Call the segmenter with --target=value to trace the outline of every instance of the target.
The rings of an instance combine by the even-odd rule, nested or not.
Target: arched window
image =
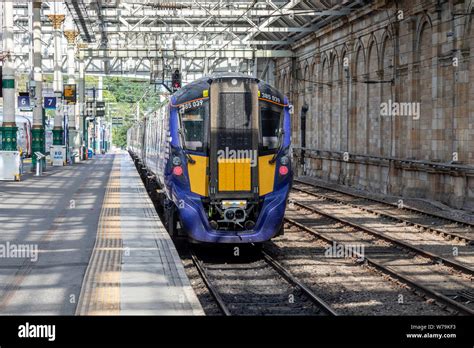
[[[420,114],[418,120],[408,117],[412,126],[412,132],[413,136],[411,140],[411,145],[413,148],[412,156],[418,159],[430,160],[437,156],[438,151],[444,151],[443,147],[439,148],[442,143],[439,139],[440,137],[434,135],[432,130],[433,126],[433,99],[432,80],[433,76],[432,61],[432,32],[431,25],[427,20],[421,25],[417,55],[419,65],[418,82],[417,90],[418,94],[418,100],[420,103]],[[444,132],[444,125],[434,127],[440,132]]]
[[[356,53],[354,77],[356,82],[354,86],[355,119],[356,120],[351,120],[352,131],[350,136],[351,138],[352,150],[359,154],[363,154],[367,153],[367,129],[366,125],[367,119],[367,85],[363,82],[365,78],[365,58],[362,45],[361,44],[358,48]]]
[[[332,109],[331,98],[331,92],[330,69],[329,58],[325,56],[323,59],[322,68],[322,81],[323,85],[322,90],[322,124],[321,122],[322,131],[321,148],[324,150],[329,150],[331,147],[331,113]]]
[[[388,35],[383,39],[382,50],[382,77],[384,81],[391,80],[394,76],[394,50],[393,41]],[[392,156],[391,150],[391,146],[394,127],[394,121],[392,117],[386,116],[381,116],[380,125],[381,151],[381,155],[387,157]],[[393,102],[393,89],[392,84],[382,83],[381,88],[381,103],[388,103],[391,99]]]
[[[380,155],[380,112],[380,84],[373,83],[368,85],[368,120],[367,124],[368,128],[368,154],[375,155]],[[368,78],[372,81],[377,81],[380,79],[378,73],[378,55],[377,44],[375,40],[372,40],[369,46],[368,55]]]
[[[340,150],[340,95],[341,91],[339,62],[336,54],[334,54],[331,60],[330,73],[330,94],[331,116],[330,126],[331,132],[331,138],[330,149],[334,151]]]
[[[347,53],[346,49],[344,49],[341,58],[341,72],[340,77],[342,82],[341,89],[341,106],[340,110],[341,126],[341,151],[347,151],[348,149],[349,133],[348,135],[349,123],[349,118],[348,116],[350,112],[349,107],[350,108],[348,94],[349,96],[349,86],[351,82],[350,78],[351,78],[350,64],[349,57]]]

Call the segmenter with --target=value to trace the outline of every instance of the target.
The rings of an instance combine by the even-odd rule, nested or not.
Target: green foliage
[[[130,78],[114,77],[105,77],[103,81],[103,98],[109,109],[106,113],[107,117],[107,121],[112,121],[113,118],[121,118],[124,123],[120,126],[115,125],[112,129],[112,141],[115,146],[120,147],[126,147],[127,135],[127,131],[137,119],[137,103],[139,106],[140,113],[138,117],[141,119],[147,110],[154,110],[161,104],[160,99],[161,92],[155,91],[154,86],[143,80],[135,80]]]
[[[130,126],[121,125],[123,126],[114,127],[112,131],[112,143],[116,146],[121,148],[125,148],[127,143],[127,132]]]
[[[133,104],[140,103],[140,109],[145,110],[156,107],[159,103],[159,98],[160,92],[154,90],[154,86],[149,84],[148,81],[140,80],[135,80],[130,78],[108,77],[104,79],[104,87],[107,91],[104,91],[104,98],[111,98],[114,102],[126,104]]]
[[[103,84],[104,86],[103,96],[105,101],[108,102],[111,107],[111,117],[121,117],[127,122],[133,123],[136,118],[137,108],[137,103],[139,104],[140,118],[141,118],[146,110],[155,109],[160,104],[159,100],[160,92],[154,90],[154,86],[143,80],[135,80],[130,78],[112,77],[106,77]]]

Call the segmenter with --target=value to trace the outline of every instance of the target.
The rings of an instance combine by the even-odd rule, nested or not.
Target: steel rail
[[[300,289],[311,302],[317,305],[322,311],[328,315],[334,316],[338,315],[326,302],[319,297],[303,283],[297,279],[268,253],[262,250],[263,259],[269,266],[280,274],[286,282]],[[207,275],[205,268],[194,252],[195,251],[190,251],[192,259],[206,286],[215,300],[223,314],[230,317],[232,315],[225,302],[216,288],[212,283]]]
[[[311,290],[304,284],[296,278],[288,271],[277,261],[270,255],[267,252],[263,251],[262,252],[263,257],[268,264],[273,268],[288,282],[301,289],[306,296],[314,303],[319,307],[327,314],[333,316],[338,316],[337,312],[332,309],[324,300],[319,297]]]
[[[472,276],[474,275],[474,269],[461,264],[453,260],[449,260],[443,257],[417,247],[394,238],[390,237],[379,232],[371,228],[352,222],[340,217],[337,217],[331,214],[325,212],[320,209],[313,207],[307,205],[299,202],[293,202],[293,204],[318,214],[337,221],[351,227],[361,230],[370,234],[376,237],[384,240],[414,252],[430,259],[438,263],[442,263],[462,272]]]
[[[453,238],[461,240],[470,245],[474,245],[474,240],[462,235],[452,232],[432,227],[434,226],[419,223],[400,217],[385,213],[373,210],[373,209],[341,200],[336,198],[326,196],[326,195],[305,190],[297,187],[293,187],[294,190],[307,193],[316,196],[324,198],[335,202],[339,202],[369,212],[395,220],[401,221],[407,224],[418,228],[422,228],[440,235],[447,235]],[[377,203],[394,207],[412,212],[421,215],[428,216],[447,221],[470,228],[474,228],[474,224],[454,219],[437,214],[436,213],[426,212],[416,208],[404,206],[399,208],[397,204],[388,202],[375,198],[371,198],[344,191],[339,189],[330,188],[316,184],[306,182],[298,179],[294,179],[294,182],[313,187],[325,189],[356,198],[364,199],[368,201],[372,201]]]
[[[194,252],[195,251],[190,250],[191,255],[193,262],[198,270],[198,271],[206,286],[215,300],[218,306],[222,313],[226,316],[231,316],[231,313],[221,296],[209,279],[202,263],[197,257]]]
[[[437,301],[453,309],[459,313],[469,315],[474,315],[474,311],[471,309],[434,290],[432,290],[400,274],[389,267],[383,265],[364,255],[355,252],[354,254],[360,259],[364,259],[364,262],[383,272],[392,276],[402,282],[425,293],[433,298]],[[285,220],[289,223],[298,227],[304,231],[314,236],[331,244],[337,243],[335,244],[345,245],[345,243],[339,242],[323,235],[317,232],[313,229],[302,224],[291,218],[285,217]]]

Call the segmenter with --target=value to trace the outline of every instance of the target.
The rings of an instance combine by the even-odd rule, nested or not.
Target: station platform
[[[36,177],[31,174],[24,175],[21,182],[0,182],[0,315],[204,315],[203,310],[191,286],[177,252],[158,216],[129,155],[123,151],[96,157],[88,161],[65,167],[49,167],[42,177]]]

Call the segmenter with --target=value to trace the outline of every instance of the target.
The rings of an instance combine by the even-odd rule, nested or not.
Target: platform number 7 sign
[[[45,97],[44,100],[44,108],[47,109],[56,109],[56,97]]]

